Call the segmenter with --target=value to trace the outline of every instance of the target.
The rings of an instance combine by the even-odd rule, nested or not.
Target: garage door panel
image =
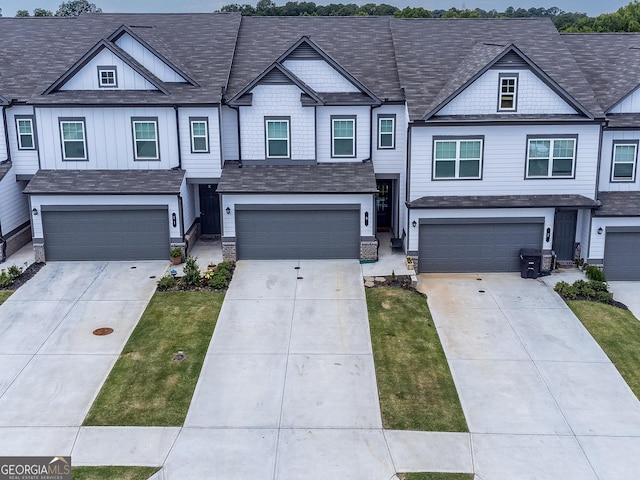
[[[640,232],[609,232],[606,233],[605,241],[604,272],[607,280],[633,281],[640,280]]]
[[[238,259],[320,259],[359,258],[359,241],[360,235],[359,210],[314,210],[298,209],[294,210],[240,210],[236,212],[236,233],[237,253]]]
[[[143,260],[166,259],[169,251],[168,209],[144,209],[142,210],[117,210],[43,211],[43,227],[45,243],[45,255],[48,260]]]
[[[419,249],[419,268],[421,272],[450,272],[454,273],[477,272],[499,272],[518,271],[520,266],[519,253],[520,248],[541,248],[543,223],[507,223],[492,223],[428,224],[420,226]]]

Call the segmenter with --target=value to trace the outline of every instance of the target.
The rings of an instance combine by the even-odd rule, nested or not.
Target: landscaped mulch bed
[[[39,263],[34,263],[24,269],[20,276],[17,277],[12,284],[5,287],[0,287],[0,290],[16,290],[23,285],[34,276],[38,273],[38,271],[47,263],[41,262]]]

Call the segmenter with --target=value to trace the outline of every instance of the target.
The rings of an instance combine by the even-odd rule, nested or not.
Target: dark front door
[[[390,231],[392,224],[392,180],[377,180],[378,197],[376,202],[377,208],[377,230],[382,231]]]
[[[560,210],[555,213],[553,244],[553,249],[557,255],[557,259],[563,261],[568,261],[573,260],[574,256],[577,216],[577,210]]]
[[[219,235],[221,232],[220,217],[220,205],[219,194],[216,192],[217,184],[201,184],[199,190],[200,206],[201,235]]]

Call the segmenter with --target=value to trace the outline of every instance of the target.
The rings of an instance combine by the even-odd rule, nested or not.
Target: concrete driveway
[[[640,319],[640,281],[609,281],[610,289],[614,295],[614,299],[624,303],[634,315],[636,318]]]
[[[44,266],[37,275],[14,293],[0,308],[0,450],[6,454],[15,454],[28,445],[32,454],[68,451],[83,420],[95,397],[155,290],[156,281],[166,270],[166,261],[150,262],[72,262],[50,263]],[[96,336],[91,333],[99,327],[111,327],[115,331],[109,336]]]
[[[603,352],[562,300],[542,281],[520,279],[518,274],[482,274],[478,275],[422,275],[420,288],[428,294],[428,302],[446,352],[471,433],[476,475],[485,480],[528,478],[539,480],[555,480],[559,478],[592,479],[626,479],[637,474],[640,455],[640,403]]]

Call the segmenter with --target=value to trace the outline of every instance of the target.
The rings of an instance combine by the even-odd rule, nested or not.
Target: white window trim
[[[395,149],[395,116],[386,116],[382,115],[378,117],[378,149],[390,150]],[[392,132],[382,132],[381,127],[382,121],[392,121]],[[391,146],[382,146],[382,135],[391,135]]]
[[[631,183],[635,182],[636,178],[637,161],[638,151],[638,142],[633,142],[617,141],[613,143],[613,150],[610,181],[617,183]],[[632,146],[634,149],[634,159],[632,165],[633,165],[631,178],[617,178],[613,175],[615,175],[615,169],[616,163],[622,164],[626,164],[630,162],[616,162],[616,146]]]
[[[356,118],[352,117],[348,118],[331,118],[331,156],[335,158],[352,158],[356,157],[356,133]],[[335,137],[335,123],[344,121],[348,121],[352,122],[353,126],[353,133],[351,137]],[[335,139],[352,139],[352,154],[335,154]]]
[[[86,134],[86,129],[84,120],[60,120],[59,123],[62,152],[63,160],[72,161],[84,161],[88,159],[87,149]],[[79,123],[82,127],[82,140],[70,139],[72,140],[64,140],[63,125],[66,124],[77,124]],[[71,142],[72,143],[77,143],[81,141],[83,145],[84,157],[67,157],[65,153],[65,143]]]
[[[265,127],[266,149],[266,158],[282,158],[286,159],[291,157],[290,127],[290,121],[288,118],[276,119],[278,118],[265,119]],[[270,123],[286,123],[287,127],[287,134],[286,138],[275,138],[271,139],[269,136],[269,127],[268,129]],[[280,140],[278,141],[286,140],[287,144],[287,151],[286,155],[270,155],[269,140]]]
[[[209,138],[208,123],[207,119],[190,119],[191,148],[191,153],[210,153],[209,144]],[[195,135],[193,126],[197,123],[204,123],[205,127],[205,131],[204,135]],[[205,149],[196,149],[195,144],[195,138],[205,138]]]
[[[518,83],[519,80],[518,75],[499,75],[499,90],[498,107],[498,111],[505,112],[513,112],[517,111],[517,105]],[[513,93],[507,92],[503,92],[503,82],[506,80],[514,80],[514,89]],[[502,101],[504,96],[510,96],[513,95],[513,103],[512,107],[502,107]]]
[[[432,176],[433,180],[478,180],[482,179],[483,164],[484,142],[484,138],[440,138],[434,139],[433,152],[433,172]],[[480,142],[480,154],[478,160],[479,167],[478,172],[478,176],[471,177],[469,176],[460,177],[460,161],[475,161],[475,158],[469,158],[461,159],[460,154],[461,142]],[[456,145],[456,155],[455,159],[436,159],[436,147],[438,143],[450,143],[455,141]],[[455,175],[452,177],[436,177],[436,164],[440,161],[455,161]]]
[[[36,150],[36,140],[35,136],[34,123],[32,118],[25,118],[15,117],[16,124],[16,128],[18,147],[19,150]],[[29,122],[30,128],[30,133],[32,146],[30,147],[23,146],[22,141],[22,136],[26,136],[27,134],[20,134],[19,122]]]
[[[133,119],[132,122],[133,148],[134,146],[134,159],[143,161],[150,160],[159,160],[160,158],[159,150],[158,131],[158,123],[157,119]],[[136,124],[141,124],[145,123],[150,123],[154,124],[155,128],[155,143],[156,155],[153,157],[141,157],[138,155],[137,142],[148,142],[152,139],[136,139],[136,130],[135,128]]]
[[[98,66],[98,84],[100,88],[117,88],[118,86],[117,68],[114,66]],[[104,72],[113,72],[113,83],[105,83],[102,74]]]
[[[571,136],[565,137],[529,137],[527,140],[527,145],[526,178],[529,179],[571,179],[575,177],[577,146],[577,137]],[[550,144],[548,160],[547,175],[529,175],[530,151],[530,143],[533,141],[549,141]],[[572,140],[573,144],[572,167],[571,174],[562,176],[556,175],[552,175],[553,169],[553,160],[562,160],[570,158],[568,157],[553,157],[554,145],[555,141],[565,141],[568,140]],[[535,157],[534,160],[544,159],[541,157]]]

